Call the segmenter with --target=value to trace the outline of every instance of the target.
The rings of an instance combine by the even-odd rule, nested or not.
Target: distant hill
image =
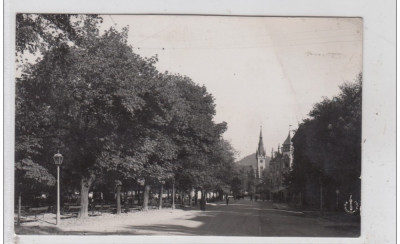
[[[253,153],[236,162],[238,165],[245,166],[251,166],[255,167],[256,163],[256,153]],[[267,168],[269,165],[270,157],[266,156],[266,162]]]

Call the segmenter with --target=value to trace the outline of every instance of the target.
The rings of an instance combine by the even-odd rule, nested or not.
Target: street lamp
[[[60,223],[60,182],[59,171],[59,167],[62,163],[63,159],[63,157],[58,151],[53,157],[55,165],[57,165],[57,208],[56,221],[56,225],[59,225]]]

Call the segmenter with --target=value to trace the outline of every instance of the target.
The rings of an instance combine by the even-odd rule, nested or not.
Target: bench
[[[92,216],[93,215],[94,215],[95,212],[101,212],[101,209],[102,205],[95,205],[91,207]]]
[[[112,211],[111,205],[102,205],[101,212],[108,212]]]
[[[81,206],[72,205],[68,205],[64,207],[64,212],[68,214],[78,214],[81,208]]]
[[[156,204],[151,204],[149,203],[148,205],[148,209],[159,209],[159,204],[158,203]],[[163,205],[164,207],[164,204]]]
[[[93,215],[94,215],[94,212],[100,212],[98,213],[108,212],[112,211],[111,206],[112,205],[94,205],[91,210]]]
[[[141,208],[142,207],[134,204],[125,204],[123,205],[122,206],[122,210],[126,212],[128,212],[136,210],[140,210]]]
[[[64,205],[65,206],[77,206],[78,203],[69,202],[65,202]]]
[[[35,220],[37,219],[37,215],[42,214],[44,219],[44,214],[48,212],[49,206],[44,206],[46,207],[34,207],[28,208],[27,212],[29,216],[30,215],[34,215],[35,216]]]

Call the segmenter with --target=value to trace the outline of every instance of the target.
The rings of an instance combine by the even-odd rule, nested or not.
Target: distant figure
[[[227,194],[226,196],[226,205],[230,204],[229,203],[229,198]]]

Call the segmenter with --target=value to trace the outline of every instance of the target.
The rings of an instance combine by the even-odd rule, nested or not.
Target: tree
[[[204,172],[211,172],[210,164],[213,150],[219,142],[219,138],[226,129],[226,123],[216,124],[213,121],[215,110],[214,98],[209,94],[204,86],[199,86],[193,82],[190,78],[178,75],[171,75],[166,73],[161,76],[161,80],[170,87],[161,86],[160,92],[162,90],[168,99],[164,99],[163,105],[170,108],[166,114],[168,119],[162,130],[173,142],[179,150],[177,150],[172,164],[168,171],[172,169],[172,174],[177,187],[182,191],[189,191],[193,188],[204,187],[206,183],[211,183],[212,179],[207,178],[211,175]]]
[[[231,184],[231,191],[232,191],[234,196],[236,197],[237,196],[242,195],[242,182],[239,177],[238,178],[237,176],[233,178]]]
[[[234,164],[236,152],[228,141],[221,139],[215,146],[210,160],[211,162],[211,167],[210,175],[215,178],[215,184],[213,187],[214,189],[219,191],[221,198],[223,194],[230,194],[231,188],[231,184],[234,174]]]
[[[252,166],[251,166],[250,170],[247,173],[248,182],[247,189],[246,189],[249,193],[250,194],[252,199],[253,199],[255,192],[256,183],[255,172]]]
[[[146,104],[143,98],[149,87],[147,84],[156,76],[157,72],[153,65],[153,60],[146,60],[133,53],[131,48],[126,43],[127,29],[120,33],[111,28],[102,36],[91,36],[85,48],[65,45],[52,49],[44,55],[43,60],[33,66],[29,75],[25,75],[17,81],[17,138],[17,144],[23,144],[31,137],[40,142],[42,149],[40,159],[51,158],[50,154],[61,148],[65,158],[65,165],[66,171],[78,178],[81,189],[81,211],[80,216],[87,217],[88,192],[96,177],[105,170],[117,169],[121,172],[135,172],[147,159],[146,148],[141,143],[143,139],[139,130],[137,114]],[[26,110],[31,117],[24,118]],[[30,148],[38,147],[33,144]]]
[[[95,16],[68,16],[22,15],[18,18],[19,28],[19,51],[23,52],[27,47],[32,54],[39,50],[44,57],[36,63],[28,67],[17,81],[16,118],[16,144],[18,161],[35,163],[45,179],[45,170],[54,175],[54,167],[51,161],[52,156],[58,148],[64,156],[63,173],[67,178],[69,188],[80,188],[81,208],[79,217],[83,218],[88,215],[88,194],[95,181],[100,181],[97,185],[110,185],[109,189],[117,186],[117,195],[120,191],[121,183],[142,180],[145,184],[143,208],[147,210],[147,204],[151,187],[174,177],[180,187],[189,186],[201,186],[208,189],[221,188],[230,181],[231,146],[219,139],[226,128],[226,123],[214,124],[215,106],[214,99],[204,86],[197,85],[188,77],[159,73],[154,66],[157,61],[156,57],[145,59],[133,53],[127,42],[128,28],[119,32],[112,28],[100,35],[96,24],[102,20]],[[58,28],[62,34],[54,39],[48,32]],[[21,175],[27,172],[26,168],[21,167]],[[225,174],[216,174],[220,170]],[[29,28],[33,28],[33,32],[29,32]]]
[[[26,51],[33,55],[37,55],[39,53],[43,54],[47,51],[64,43],[71,43],[74,45],[79,46],[85,44],[88,35],[98,35],[98,30],[97,25],[102,23],[102,18],[97,15],[56,14],[31,14],[21,13],[16,15],[16,52],[17,62],[23,62],[23,57]]]
[[[335,190],[339,188],[341,192],[348,194],[353,194],[353,197],[360,197],[360,183],[359,179],[361,172],[361,115],[362,75],[360,74],[354,83],[346,83],[340,86],[341,93],[331,99],[326,98],[321,102],[316,104],[310,114],[310,118],[305,120],[300,125],[293,139],[294,153],[293,171],[286,178],[286,182],[293,191],[298,192],[304,192],[306,185],[314,184],[315,186],[321,184],[326,188],[326,197],[331,198],[335,198]]]

